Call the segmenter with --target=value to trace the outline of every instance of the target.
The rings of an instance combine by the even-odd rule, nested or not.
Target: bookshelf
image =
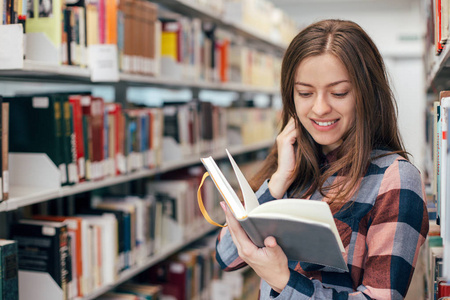
[[[130,279],[134,276],[138,274],[159,262],[165,259],[171,255],[177,252],[183,248],[187,245],[201,238],[207,234],[218,229],[208,224],[209,225],[204,227],[187,240],[181,243],[177,243],[169,245],[160,250],[161,251],[152,256],[144,263],[137,267],[126,270],[120,274],[120,276],[113,285],[105,286],[82,298],[87,300],[90,299],[94,299],[99,296],[110,290],[116,286]]]
[[[0,212],[5,211],[11,211],[26,206],[38,203],[52,199],[64,197],[81,193],[134,180],[149,177],[198,164],[200,163],[200,157],[194,157],[181,161],[174,161],[163,163],[161,166],[154,169],[140,170],[128,174],[120,175],[98,181],[88,181],[77,184],[74,186],[65,186],[53,189],[45,188],[21,186],[19,187],[11,186],[10,197],[7,201],[0,203]],[[249,145],[237,146],[232,146],[228,148],[229,152],[235,155],[241,154],[267,148],[273,145],[273,141],[269,140]],[[218,159],[226,157],[225,149],[208,154]]]
[[[442,289],[442,283],[446,284],[450,279],[450,267],[448,223],[449,212],[448,205],[450,197],[448,192],[441,192],[448,184],[448,151],[444,151],[448,146],[448,141],[444,134],[449,130],[445,123],[448,119],[448,105],[442,99],[448,97],[440,93],[450,89],[450,55],[448,23],[448,18],[450,14],[448,10],[448,1],[438,1],[428,3],[426,16],[427,28],[425,39],[424,65],[426,74],[425,83],[427,98],[426,124],[428,140],[427,151],[429,186],[427,192],[429,206],[430,230],[425,246],[422,250],[423,266],[427,285],[424,290],[428,292],[425,299],[431,299],[449,296],[448,292]]]
[[[253,42],[264,46],[268,46],[277,51],[282,52],[287,48],[287,42],[279,42],[257,31],[256,29],[244,24],[229,20],[223,18],[220,13],[206,9],[200,4],[193,1],[181,0],[157,0],[152,2],[158,3],[174,11],[184,15],[189,15],[194,17],[198,17],[216,23],[223,28],[231,30],[244,37],[249,39]]]
[[[443,90],[449,86],[450,71],[448,67],[450,63],[450,47],[446,46],[439,55],[435,56],[429,63],[426,67],[427,67],[426,85],[427,92],[432,93],[436,93],[436,91]]]
[[[221,91],[260,93],[275,95],[279,94],[278,88],[274,87],[262,87],[230,82],[220,83],[222,82],[207,82],[199,80],[175,79],[162,76],[157,77],[126,73],[120,73],[118,82],[101,82],[95,83],[90,80],[91,74],[89,69],[76,66],[64,65],[50,65],[36,61],[25,60],[23,69],[7,70],[0,70],[0,80],[9,81],[30,81],[77,84],[108,84],[115,85],[121,83],[127,86],[136,86],[170,88],[188,88],[205,89]]]
[[[106,85],[115,88],[115,99],[125,109],[130,106],[126,99],[126,91],[128,87],[153,87],[165,89],[190,89],[195,98],[200,90],[209,90],[235,92],[242,95],[257,94],[266,94],[271,98],[279,94],[278,82],[275,76],[270,84],[248,80],[227,80],[213,76],[209,77],[203,76],[191,77],[187,76],[175,77],[161,73],[151,74],[140,72],[125,70],[119,65],[117,80],[93,80],[93,71],[85,66],[50,63],[29,59],[23,59],[23,67],[12,69],[0,69],[0,81],[9,82],[36,82],[43,85],[47,83],[89,87],[96,85]],[[40,182],[42,186],[10,184],[9,199],[0,203],[0,221],[7,226],[2,231],[7,234],[12,221],[35,205],[40,204],[44,206],[52,200],[65,206],[63,198],[68,197],[72,207],[74,196],[108,187],[112,189],[117,185],[134,181],[151,182],[170,172],[193,167],[200,166],[200,157],[212,155],[216,160],[227,157],[224,147],[208,146],[179,159],[169,160],[162,159],[153,167],[128,171],[123,174],[105,177],[100,180],[88,180],[72,185],[61,185],[54,180],[58,175],[54,165],[48,164],[44,159],[42,163],[27,168],[24,157],[12,155],[9,167],[20,166],[21,171]],[[279,38],[263,34],[250,25],[224,18],[224,6],[217,11],[206,7],[199,2],[184,0],[171,0],[167,1],[151,1],[163,10],[170,11],[185,17],[198,19],[202,22],[214,23],[220,30],[229,32],[236,36],[239,43],[243,44],[254,50],[272,57],[281,58],[287,44]],[[189,227],[194,228],[191,233],[182,232],[183,238],[164,244],[141,262],[119,272],[114,282],[83,291],[83,295],[70,299],[94,299],[123,283],[178,252],[187,246],[214,231],[213,227],[208,224],[190,220]],[[263,139],[256,142],[244,142],[236,145],[231,141],[228,150],[234,155],[246,154],[270,148],[274,144],[274,139]],[[210,212],[219,222],[222,216],[214,210]],[[213,4],[219,7],[225,3],[218,1]],[[38,156],[28,156],[26,159],[34,159]],[[259,72],[261,76],[266,74]]]

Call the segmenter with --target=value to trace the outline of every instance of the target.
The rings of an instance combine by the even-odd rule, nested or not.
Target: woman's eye
[[[346,92],[342,93],[333,93],[332,92],[333,96],[341,98],[345,97],[348,93],[349,92]]]
[[[302,92],[304,93],[300,92],[298,93],[300,97],[308,97],[312,95],[312,93],[310,93]]]

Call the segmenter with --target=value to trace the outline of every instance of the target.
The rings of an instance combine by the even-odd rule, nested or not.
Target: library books
[[[69,299],[86,297],[100,288],[114,284],[123,272],[127,272],[148,262],[149,258],[156,252],[161,250],[154,240],[161,238],[161,231],[162,225],[156,225],[162,219],[156,214],[162,214],[162,210],[157,208],[158,204],[155,199],[150,196],[131,196],[109,195],[93,198],[93,208],[86,208],[82,209],[72,216],[32,215],[33,220],[23,220],[19,222],[28,222],[56,223],[60,226],[66,226],[69,240],[67,248],[70,255],[66,263],[68,276],[72,279],[67,281],[67,295]],[[39,280],[35,278],[27,278],[36,285]]]
[[[7,125],[12,128],[10,134],[9,152],[20,153],[45,153],[60,171],[60,185],[73,184],[86,180],[99,180],[110,176],[114,176],[145,168],[155,168],[161,164],[162,146],[162,112],[160,108],[140,108],[135,110],[145,117],[145,123],[140,120],[139,135],[129,136],[126,130],[126,115],[117,103],[109,103],[105,106],[103,99],[98,97],[93,97],[87,93],[48,93],[50,94],[28,95],[4,98],[5,108],[3,114],[7,114],[9,105],[10,118]],[[126,143],[133,138],[138,147],[135,153],[144,158],[140,160],[139,168],[126,165],[134,161],[128,158],[125,149]],[[4,135],[8,134],[7,126],[2,126]],[[3,172],[7,175],[7,161],[5,161]],[[4,145],[6,153],[8,145]],[[9,119],[5,116],[5,122]]]
[[[71,278],[69,248],[69,239],[67,225],[60,222],[44,221],[38,220],[24,219],[12,224],[10,233],[12,239],[17,240],[19,252],[19,275],[21,279],[19,281],[19,289],[20,297],[26,299],[48,299],[48,297],[58,297],[58,299],[68,299],[69,294],[68,287]],[[37,284],[42,286],[38,289],[31,288],[30,284]]]
[[[60,171],[60,184],[67,184],[66,168],[66,164],[62,155],[62,127],[60,102],[58,100],[56,95],[48,94],[50,95],[23,96],[19,96],[12,98],[4,98],[4,101],[9,103],[10,108],[9,129],[9,148],[10,152],[23,152],[46,153]]]
[[[178,253],[163,261],[149,268],[138,276],[139,283],[154,284],[161,286],[161,292],[163,296],[171,296],[178,300],[199,299],[216,299],[211,297],[210,290],[213,280],[218,278],[217,272],[221,269],[215,261],[214,253],[215,251],[215,236],[209,235]]]
[[[25,25],[26,39],[26,49],[25,54],[28,59],[42,61],[51,64],[61,64],[62,25],[63,19],[62,7],[63,3],[59,0],[53,1],[43,1],[35,0],[31,1],[31,5]]]
[[[161,242],[163,246],[181,242],[192,237],[207,224],[196,204],[196,198],[197,188],[200,183],[202,173],[200,168],[192,168],[187,171],[179,170],[171,173],[165,174],[160,180],[148,182],[146,185],[147,194],[154,195],[157,201],[162,207],[162,238]],[[219,203],[215,201],[217,197],[212,182],[202,191],[207,199],[205,203],[211,212],[219,217],[221,214]]]
[[[255,245],[259,247],[264,247],[264,239],[269,236],[274,236],[286,255],[288,259],[323,265],[345,271],[349,271],[342,254],[345,251],[330,209],[326,202],[300,199],[281,199],[259,204],[255,194],[229,152],[227,151],[228,156],[239,183],[244,198],[245,208],[212,157],[202,158],[201,160],[229,208]],[[202,201],[199,196],[199,203],[205,218],[210,219],[201,205]]]
[[[161,296],[161,287],[160,285],[150,284],[146,284],[129,282],[125,282],[117,287],[114,291],[118,293],[130,294],[139,296],[141,300],[142,299],[159,299]]]
[[[0,239],[0,299],[5,300],[15,300],[19,299],[18,282],[18,249],[17,242],[13,240]]]
[[[94,1],[70,1],[66,4],[59,1],[42,1],[34,0],[28,10],[24,0],[16,1],[22,9],[22,14],[14,10],[11,23],[23,23],[25,27],[26,46],[25,57],[30,60],[48,63],[52,65],[63,64],[87,67],[89,47],[95,45],[111,45],[117,48],[119,67],[122,72],[156,76],[163,75],[172,78],[211,82],[229,82],[244,83],[264,87],[276,87],[279,70],[273,62],[277,60],[277,56],[270,52],[242,46],[240,38],[231,31],[224,31],[211,22],[194,17],[177,15],[158,19],[158,6],[147,1],[135,0],[122,0],[117,4],[113,1],[104,0]],[[292,26],[291,22],[283,22],[289,18],[277,18],[278,23],[283,23],[287,26],[277,26],[273,33],[282,31]],[[242,57],[234,62],[239,62],[240,67],[232,66],[230,60],[236,57]],[[231,77],[230,72],[232,68],[241,75]],[[6,13],[4,17],[11,19],[10,14]],[[232,51],[231,48],[243,50]],[[271,22],[263,22],[266,26]],[[254,28],[262,29],[260,25]]]
[[[269,108],[255,108],[231,107],[227,109],[226,117],[227,127],[227,133],[228,143],[232,145],[238,144],[247,145],[266,140],[274,140],[276,133],[278,116],[277,115],[277,111]]]
[[[83,220],[78,217],[55,216],[45,215],[33,215],[33,219],[38,220],[57,222],[63,223],[67,225],[68,233],[70,237],[70,241],[69,245],[71,255],[70,266],[71,277],[72,279],[68,284],[68,293],[69,297],[82,296],[83,294],[83,284],[82,286],[83,278],[83,258],[82,254],[83,244],[82,237],[84,237],[84,232],[82,232],[82,224]]]

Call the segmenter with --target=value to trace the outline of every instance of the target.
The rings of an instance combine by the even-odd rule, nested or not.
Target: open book
[[[344,248],[330,209],[326,202],[301,199],[283,199],[267,202],[260,205],[255,194],[231,155],[227,150],[228,156],[238,180],[243,196],[245,208],[241,203],[237,195],[217,165],[212,157],[202,158],[202,162],[228,206],[254,244],[260,247],[264,247],[264,239],[269,236],[274,236],[277,242],[285,253],[289,260],[319,264],[339,269],[345,271],[349,271],[342,255]]]

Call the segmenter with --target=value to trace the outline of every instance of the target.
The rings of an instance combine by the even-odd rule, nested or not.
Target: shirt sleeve
[[[291,269],[291,275],[288,283],[284,290],[279,294],[272,290],[270,292],[270,299],[282,300],[289,299],[403,299],[406,295],[415,267],[420,247],[424,243],[428,230],[428,217],[423,186],[419,171],[407,161],[399,160],[388,168],[381,182],[376,202],[367,219],[366,232],[360,231],[356,233],[357,237],[366,235],[365,242],[363,242],[360,249],[366,253],[362,260],[361,271],[363,272],[362,281],[354,291],[342,291],[342,288],[325,286],[318,280],[310,279]]]

